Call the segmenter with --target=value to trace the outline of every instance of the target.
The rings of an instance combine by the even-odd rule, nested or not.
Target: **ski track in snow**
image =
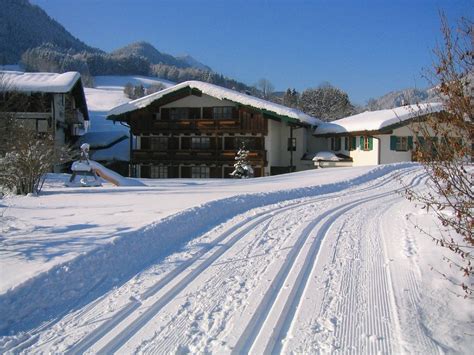
[[[400,188],[396,177],[411,179],[409,183],[415,186],[422,183],[422,175],[413,176],[413,170],[406,169],[390,173],[372,182],[365,183],[344,191],[262,207],[238,216],[202,236],[192,253],[165,265],[154,265],[122,286],[52,324],[47,324],[25,335],[23,341],[6,350],[11,353],[28,352],[107,353],[178,353],[182,352],[251,353],[324,353],[335,351],[354,353],[390,353],[410,350],[403,344],[417,342],[416,352],[433,353],[439,350],[414,315],[398,314],[396,287],[409,288],[408,309],[416,307],[419,294],[415,267],[407,275],[395,273],[390,263],[390,252],[384,240],[384,223],[396,209],[396,201],[404,198],[395,194]],[[406,225],[404,241],[406,257],[412,257],[417,251]],[[400,322],[407,320],[416,331],[411,335],[401,331]]]

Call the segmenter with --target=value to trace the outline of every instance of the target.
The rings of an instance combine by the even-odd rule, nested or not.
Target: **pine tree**
[[[283,105],[288,106],[286,107],[296,108],[298,104],[298,94],[295,89],[292,89],[288,88],[283,97]]]
[[[240,179],[253,177],[254,172],[248,160],[249,151],[246,149],[243,143],[237,154],[235,158],[236,162],[234,165],[234,171],[230,175],[235,178],[240,178]]]

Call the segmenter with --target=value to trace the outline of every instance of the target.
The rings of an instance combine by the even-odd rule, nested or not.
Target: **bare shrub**
[[[445,16],[441,14],[443,44],[434,50],[436,61],[432,69],[425,74],[435,88],[438,96],[444,107],[444,111],[436,114],[427,112],[423,119],[413,125],[416,142],[415,159],[421,163],[428,177],[426,189],[422,191],[407,188],[406,195],[408,199],[422,204],[423,208],[432,211],[441,223],[439,236],[426,232],[440,246],[452,252],[443,258],[461,271],[462,280],[459,284],[462,288],[466,297],[472,297],[474,290],[472,280],[474,275],[472,251],[474,247],[473,225],[474,196],[472,190],[474,168],[472,164],[473,152],[473,104],[472,100],[473,88],[473,25],[468,19],[462,19],[457,30],[453,32],[449,26]]]

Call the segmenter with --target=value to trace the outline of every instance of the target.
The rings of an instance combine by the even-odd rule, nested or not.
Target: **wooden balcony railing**
[[[150,120],[142,119],[132,125],[133,133],[137,135],[145,133],[166,132],[174,132],[178,133],[195,132],[218,133],[236,133],[243,132],[267,134],[268,130],[266,122],[262,119],[257,120],[229,119],[222,120],[216,119],[200,119],[178,120],[173,121],[169,120]]]
[[[235,162],[236,150],[226,151],[204,150],[172,150],[160,151],[138,150],[134,150],[132,153],[132,162],[137,163],[150,162],[167,164],[174,163],[216,163],[223,163],[232,164]],[[251,151],[248,156],[250,162],[266,165],[266,150],[261,150],[259,151]]]

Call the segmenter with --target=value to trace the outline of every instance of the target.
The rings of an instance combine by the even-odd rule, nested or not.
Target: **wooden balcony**
[[[181,133],[204,133],[208,134],[217,133],[253,133],[258,134],[260,133],[266,135],[268,132],[268,127],[266,122],[262,119],[254,119],[250,120],[242,119],[227,119],[223,120],[217,119],[206,119],[170,120],[152,120],[142,119],[136,121],[136,123],[132,125],[133,134],[137,135],[151,133],[172,133],[176,134]]]
[[[173,150],[161,151],[135,150],[132,153],[132,163],[150,163],[173,164],[181,163],[182,164],[194,164],[205,163],[210,164],[214,163],[219,165],[224,164],[234,164],[235,160],[236,152],[235,150],[224,151],[208,150]],[[261,150],[259,151],[251,151],[248,156],[249,161],[252,163],[266,166],[266,150]]]

